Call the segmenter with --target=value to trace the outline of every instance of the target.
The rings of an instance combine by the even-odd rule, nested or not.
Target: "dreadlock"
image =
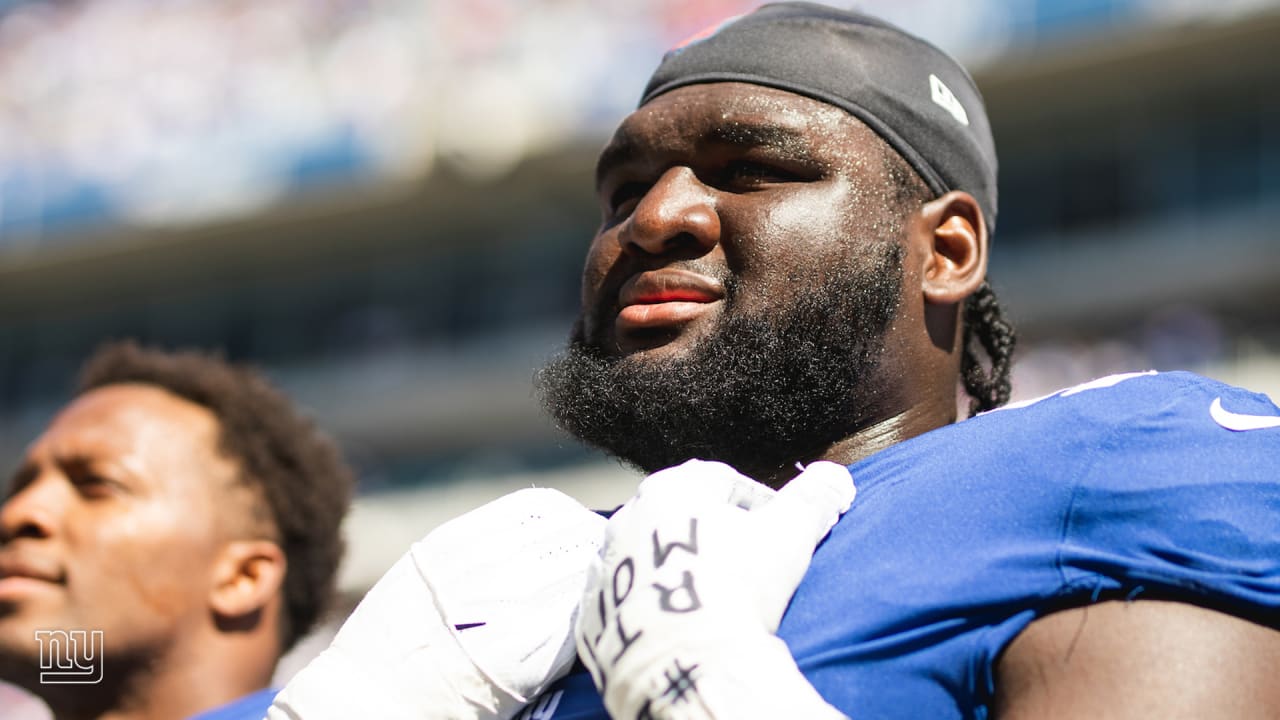
[[[966,392],[971,396],[970,415],[996,408],[1008,402],[1011,392],[1012,355],[1016,344],[1016,334],[1012,325],[1004,316],[993,289],[985,280],[974,294],[967,298],[964,309],[964,346],[961,361],[961,376]],[[977,344],[981,346],[990,360],[990,372],[984,369],[976,351]]]
[[[976,291],[966,299],[963,311],[964,336],[961,363],[961,377],[965,389],[970,398],[970,415],[993,409],[1007,403],[1011,394],[1012,357],[1016,343],[1016,330],[1005,317],[991,285],[985,280]],[[888,179],[899,207],[904,212],[934,198],[927,186],[913,168],[885,142],[882,147]],[[986,355],[990,365],[988,372],[979,355],[979,348]]]

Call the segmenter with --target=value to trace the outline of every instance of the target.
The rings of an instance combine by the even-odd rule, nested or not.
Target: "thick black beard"
[[[563,430],[648,473],[694,458],[722,461],[765,483],[784,475],[795,462],[813,460],[824,450],[877,419],[879,385],[873,377],[884,350],[884,335],[897,313],[903,278],[902,245],[887,241],[856,266],[795,284],[808,289],[768,317],[748,316],[735,307],[736,288],[729,285],[723,321],[716,330],[682,356],[658,360],[611,356],[576,330],[567,349],[539,371],[534,382],[542,404]]]

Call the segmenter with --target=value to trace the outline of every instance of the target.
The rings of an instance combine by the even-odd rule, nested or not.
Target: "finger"
[[[607,577],[606,566],[600,561],[595,561],[589,569],[587,586],[575,615],[573,636],[578,654],[590,672],[596,686],[601,687],[602,679],[596,648],[602,638],[605,625],[604,586]]]
[[[526,488],[501,497],[439,526],[415,545],[425,552],[440,549],[455,555],[472,551],[483,558],[486,547],[494,546],[493,555],[505,555],[505,548],[544,543],[557,535],[579,533],[589,535],[602,525],[600,516],[562,492],[549,488]]]
[[[640,484],[635,502],[670,502],[679,507],[694,508],[729,504],[746,508],[752,507],[772,495],[772,491],[724,463],[694,459],[674,467],[662,470],[651,475]]]
[[[778,491],[773,500],[752,511],[753,521],[769,528],[770,537],[795,537],[797,542],[806,542],[811,549],[822,540],[851,504],[857,492],[851,474],[845,466],[830,462],[819,461],[811,464],[799,475]]]
[[[575,634],[580,646],[583,641],[595,643],[601,635],[605,623],[604,609],[600,604],[607,580],[606,567],[602,560],[596,559],[588,568],[587,577],[575,618]]]
[[[776,495],[776,491],[764,484],[740,475],[740,481],[732,489],[728,502],[732,505],[747,510],[751,510],[773,500]]]
[[[461,601],[501,597],[515,587],[527,594],[552,585],[581,571],[596,555],[605,538],[606,519],[564,494],[551,489],[531,488],[512,493],[443,525],[415,544],[410,552],[421,571],[445,588],[465,589],[470,594]]]

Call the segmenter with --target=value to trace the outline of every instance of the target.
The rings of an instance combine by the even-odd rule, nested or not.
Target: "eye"
[[[102,473],[85,466],[68,468],[68,478],[72,484],[82,496],[93,498],[110,496],[124,489],[122,483]]]
[[[92,474],[84,474],[73,477],[73,484],[82,495],[89,497],[95,497],[109,495],[112,489],[111,483],[107,480],[99,476]]]
[[[620,184],[609,196],[608,206],[609,212],[613,217],[623,217],[630,214],[638,203],[648,190],[648,184],[633,181]]]
[[[727,163],[722,170],[722,182],[727,187],[753,187],[766,184],[791,182],[799,179],[795,173],[772,164],[743,159],[738,159]]]

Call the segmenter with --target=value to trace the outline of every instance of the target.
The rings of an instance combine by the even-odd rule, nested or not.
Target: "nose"
[[[712,191],[701,182],[690,168],[677,166],[667,170],[645,194],[620,230],[619,240],[625,252],[644,255],[682,254],[691,257],[697,257],[707,253],[720,242],[721,227]]]
[[[0,504],[0,545],[19,538],[41,539],[52,536],[58,505],[56,483],[49,482],[49,478],[37,477],[19,488]]]

